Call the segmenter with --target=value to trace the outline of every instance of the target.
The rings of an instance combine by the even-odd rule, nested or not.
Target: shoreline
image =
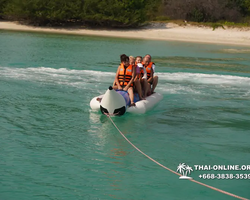
[[[210,27],[203,27],[193,26],[188,24],[185,26],[180,26],[176,24],[172,23],[159,23],[155,22],[150,25],[143,28],[124,30],[117,30],[93,29],[77,27],[47,27],[37,27],[19,24],[18,22],[0,21],[0,30],[18,31],[29,32],[51,33],[60,34],[82,35],[106,37],[125,38],[137,39],[150,40],[169,41],[190,42],[200,43],[215,44],[235,45],[244,46],[250,46],[250,30],[245,30],[237,28],[218,28],[214,30]]]

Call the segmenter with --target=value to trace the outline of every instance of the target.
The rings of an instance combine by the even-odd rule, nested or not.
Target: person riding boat
[[[143,60],[143,64],[147,71],[147,80],[149,84],[150,82],[149,87],[150,89],[149,90],[150,94],[154,93],[154,91],[158,83],[158,76],[154,76],[155,69],[155,65],[151,60],[151,55],[147,54],[147,56],[146,54]],[[151,79],[150,74],[152,71],[152,77]],[[147,63],[145,67],[145,63],[147,60],[148,64]],[[152,89],[151,87],[152,84]]]
[[[121,63],[117,70],[115,78],[115,82],[113,86],[113,89],[118,90],[123,90],[128,92],[131,103],[130,106],[135,106],[134,100],[133,83],[135,75],[135,67],[131,64],[129,64],[129,58],[127,55],[123,54],[120,57]]]
[[[143,67],[142,62],[142,58],[141,56],[137,56],[136,59],[135,63],[139,69],[139,72],[136,74],[135,81],[138,81],[140,84],[141,88],[143,92],[143,98],[144,100],[147,95],[148,90],[147,77],[146,69]]]
[[[129,64],[134,66],[135,70],[136,74],[135,72],[134,85],[134,91],[138,93],[140,101],[141,100],[145,100],[145,99],[142,95],[142,90],[140,82],[138,78],[138,77],[140,74],[140,70],[141,70],[135,63],[135,58],[133,56],[129,56]]]

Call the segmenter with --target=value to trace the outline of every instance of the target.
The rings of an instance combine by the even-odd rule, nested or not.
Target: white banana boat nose
[[[118,93],[114,90],[113,89],[111,85],[108,90],[106,92],[102,98],[100,105],[100,109],[103,114],[114,115],[123,115],[126,111],[126,104],[125,100],[122,95]]]

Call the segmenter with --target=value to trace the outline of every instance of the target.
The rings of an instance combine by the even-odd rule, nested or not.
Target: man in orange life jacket
[[[123,53],[120,57],[121,63],[117,70],[115,78],[115,83],[113,87],[113,89],[117,90],[123,90],[128,92],[131,103],[130,106],[135,106],[134,99],[133,87],[133,83],[135,76],[135,68],[134,66],[129,64],[129,57],[124,54]]]
[[[147,54],[146,56],[145,54],[144,60],[145,58],[148,62],[149,63],[145,66],[145,64],[144,65],[145,68],[146,66],[147,73],[147,79],[149,84],[149,88],[151,88],[151,94],[155,92],[154,91],[158,83],[158,76],[154,76],[155,69],[155,65],[152,61],[151,63],[151,55]],[[149,77],[149,73],[152,71],[152,78]],[[151,87],[152,84],[152,89]],[[145,63],[145,60],[144,62]],[[151,71],[150,70],[151,68]]]
[[[150,94],[149,95],[155,92],[154,91],[154,90],[157,85],[158,81],[158,76],[154,76],[154,71],[153,67],[154,63],[152,62],[151,61],[151,57],[150,55],[146,55],[143,60],[143,64],[146,69],[147,75],[147,79],[149,91]],[[152,84],[152,89],[151,87]]]

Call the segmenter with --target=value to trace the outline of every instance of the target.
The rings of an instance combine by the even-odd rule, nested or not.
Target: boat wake
[[[115,72],[108,72],[89,70],[80,70],[61,68],[57,69],[53,68],[41,67],[34,68],[34,67],[23,68],[3,67],[0,66],[0,78],[4,80],[4,78],[21,80],[41,83],[44,84],[65,85],[75,87],[82,89],[90,88],[91,89],[106,90],[107,86],[111,85],[115,76]],[[249,94],[250,88],[250,77],[245,77],[229,75],[210,74],[196,73],[184,73],[186,72],[170,73],[167,72],[163,73],[161,72],[156,74],[159,76],[159,82],[157,87],[157,91],[161,93],[186,93],[199,94],[203,93],[204,89],[213,88],[217,90],[226,89],[236,90],[240,89],[243,90],[244,94]]]

